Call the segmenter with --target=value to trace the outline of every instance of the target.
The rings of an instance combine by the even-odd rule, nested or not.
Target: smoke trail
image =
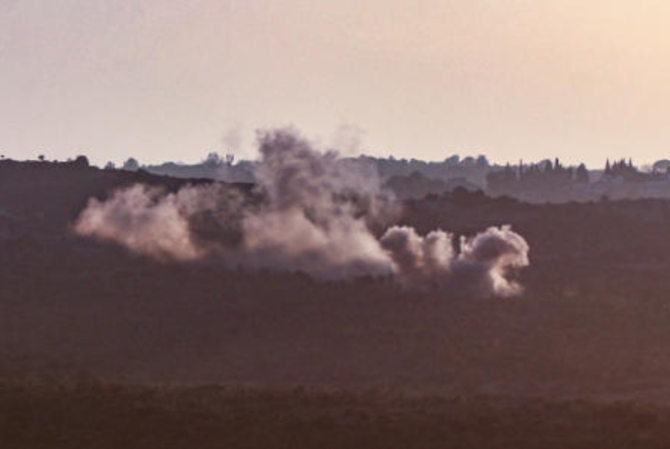
[[[78,234],[119,243],[133,251],[163,260],[187,261],[213,254],[231,264],[255,268],[304,272],[320,278],[343,279],[366,275],[393,275],[405,286],[423,288],[434,287],[455,288],[480,296],[519,294],[521,287],[509,279],[510,271],[528,265],[528,244],[508,227],[492,228],[470,239],[462,239],[458,254],[454,249],[452,234],[439,230],[422,237],[411,227],[390,227],[379,240],[370,229],[385,227],[398,211],[398,205],[381,188],[375,172],[368,167],[341,160],[335,152],[320,152],[294,131],[287,129],[258,133],[260,159],[257,165],[257,193],[263,199],[259,202],[247,202],[220,184],[198,187],[186,187],[173,194],[140,185],[116,192],[105,203],[92,199],[73,227]],[[235,245],[225,238],[205,238],[200,231],[202,220],[214,225],[214,236],[232,231],[238,238]]]

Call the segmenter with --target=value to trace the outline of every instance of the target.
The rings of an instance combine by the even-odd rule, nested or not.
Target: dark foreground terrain
[[[388,449],[403,448],[536,449],[601,448],[667,448],[670,443],[670,410],[627,403],[603,404],[585,400],[556,402],[537,399],[517,400],[481,397],[429,398],[410,398],[388,392],[351,393],[296,390],[253,390],[237,388],[207,387],[174,388],[113,386],[90,383],[69,386],[49,384],[24,383],[0,385],[0,440],[4,449],[59,449],[150,448],[173,449],[210,448],[371,448]]]

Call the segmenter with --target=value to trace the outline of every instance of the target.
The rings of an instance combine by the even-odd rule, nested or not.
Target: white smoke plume
[[[421,288],[456,288],[480,296],[510,296],[520,293],[521,287],[509,279],[510,271],[528,265],[528,243],[508,227],[491,228],[471,239],[462,239],[459,252],[455,251],[451,234],[438,230],[422,237],[411,227],[390,227],[379,240],[371,229],[380,229],[395,217],[399,205],[386,193],[382,191],[375,171],[368,167],[341,160],[335,152],[319,152],[295,131],[284,129],[259,133],[258,139],[260,156],[256,175],[261,201],[247,201],[220,184],[196,187],[185,187],[174,194],[140,185],[115,192],[108,201],[91,200],[73,227],[79,235],[118,243],[138,253],[164,260],[189,261],[213,255],[230,264],[255,268],[304,272],[320,278],[345,279],[368,275],[395,276],[403,285]],[[240,237],[235,244],[202,236],[197,225],[204,219],[215,223],[216,231],[222,234],[232,230]]]
[[[511,270],[517,270],[529,265],[529,245],[523,237],[512,231],[510,226],[504,226],[500,228],[492,227],[471,239],[461,238],[461,251],[455,263],[453,273],[454,282],[473,289],[472,293],[480,295],[494,294],[500,296],[514,296],[522,292],[522,287],[512,280],[508,279],[508,275]]]
[[[460,242],[460,250],[457,254],[453,248],[453,235],[439,230],[431,232],[425,237],[419,236],[413,228],[396,226],[388,230],[380,240],[382,245],[389,253],[395,264],[395,273],[404,284],[416,287],[449,287],[474,296],[514,296],[522,293],[522,287],[508,277],[510,272],[529,265],[528,253],[530,248],[524,238],[506,226],[500,228],[492,227],[470,239],[463,237]]]
[[[304,271],[320,277],[335,278],[346,278],[361,274],[391,274],[391,263],[368,228],[365,217],[374,218],[378,213],[379,183],[337,163],[338,155],[333,152],[320,153],[294,132],[281,130],[259,133],[260,161],[256,176],[267,201],[258,209],[246,214],[242,221],[246,263],[260,267]],[[343,197],[355,194],[369,199],[363,210],[357,213],[356,206]]]
[[[115,192],[109,200],[101,202],[93,198],[79,218],[75,227],[76,232],[83,236],[92,236],[100,239],[113,241],[124,245],[133,251],[160,259],[192,260],[202,256],[204,251],[194,243],[187,219],[188,209],[183,207],[183,197],[188,196],[187,191],[167,195],[160,189],[137,184],[127,189]]]
[[[433,231],[425,237],[418,235],[414,228],[394,226],[385,232],[380,241],[382,247],[386,249],[394,263],[394,271],[402,282],[408,285],[419,286],[428,286],[433,282],[448,278],[451,270],[454,254],[451,235],[440,230]]]

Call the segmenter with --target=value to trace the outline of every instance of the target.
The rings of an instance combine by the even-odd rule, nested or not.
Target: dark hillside
[[[208,179],[181,179],[164,176],[153,175],[141,170],[134,172],[122,170],[99,169],[94,167],[78,166],[74,163],[22,162],[3,160],[0,164],[0,216],[27,220],[32,224],[39,223],[55,232],[62,231],[65,225],[75,219],[84,207],[90,197],[102,198],[114,189],[138,183],[163,187],[169,191],[175,191],[187,184],[196,184],[213,183]],[[246,189],[249,185],[237,184],[239,188]]]
[[[155,262],[113,246],[72,236],[68,228],[90,196],[104,196],[115,187],[140,181],[173,189],[190,182],[145,174],[46,164],[0,163],[0,329],[0,374],[11,377],[34,376],[52,378],[90,377],[150,381],[199,381],[283,386],[396,387],[427,392],[476,392],[570,397],[587,394],[609,397],[635,397],[658,401],[670,401],[670,356],[665,345],[670,339],[670,202],[655,200],[556,205],[532,205],[460,191],[407,203],[400,222],[414,224],[422,231],[438,227],[469,235],[491,225],[510,223],[531,243],[531,267],[521,275],[527,293],[518,299],[477,300],[446,291],[406,292],[388,279],[366,279],[337,283],[316,281],[300,274],[255,273],[223,267],[214,260],[180,264]]]

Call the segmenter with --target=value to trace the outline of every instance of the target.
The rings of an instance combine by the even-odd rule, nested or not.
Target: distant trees
[[[503,170],[489,172],[486,179],[488,191],[493,194],[500,194],[516,196],[526,199],[566,198],[580,197],[586,191],[582,188],[578,189],[572,193],[568,192],[574,186],[587,186],[592,180],[588,169],[583,163],[576,167],[565,167],[558,158],[553,160],[547,159],[535,164],[525,165],[521,161],[515,169],[508,164]],[[622,159],[617,160],[607,159],[601,180],[607,182],[616,181],[622,183],[637,183],[667,181],[670,168],[670,160],[659,161],[647,170],[641,170],[633,164],[632,158]]]
[[[461,158],[457,155],[453,155],[449,157],[444,161],[447,166],[455,166],[459,165],[460,159]]]
[[[463,166],[468,167],[474,166],[476,163],[476,161],[474,157],[468,156],[463,159],[462,159],[460,164]]]
[[[625,159],[621,159],[612,163],[608,159],[607,161],[604,173],[605,176],[611,178],[620,178],[627,182],[638,182],[647,180],[648,176],[637,169],[630,158],[627,162]]]
[[[222,166],[223,162],[221,157],[218,153],[214,152],[210,152],[206,157],[203,162],[203,165],[210,168]]]
[[[229,167],[233,165],[235,159],[235,155],[231,153],[227,153],[223,159],[220,154],[216,152],[210,152],[204,160],[202,164],[206,167],[211,168],[216,168],[225,165]]]
[[[590,179],[588,169],[584,164],[580,164],[577,168],[564,166],[559,158],[552,159],[546,159],[538,163],[525,165],[521,160],[516,168],[508,164],[503,170],[489,172],[486,178],[488,191],[494,194],[521,195],[535,195],[539,197],[552,197],[576,184],[588,184]]]
[[[464,179],[481,187],[485,185],[485,176],[491,169],[490,163],[486,157],[482,155],[475,157],[470,156],[462,158],[457,155],[452,155],[441,161],[426,161],[415,159],[378,158],[367,156],[361,156],[353,160],[375,168],[381,179],[386,180],[396,176],[410,176],[413,172],[418,172],[429,178],[438,180],[447,181],[457,178]]]

